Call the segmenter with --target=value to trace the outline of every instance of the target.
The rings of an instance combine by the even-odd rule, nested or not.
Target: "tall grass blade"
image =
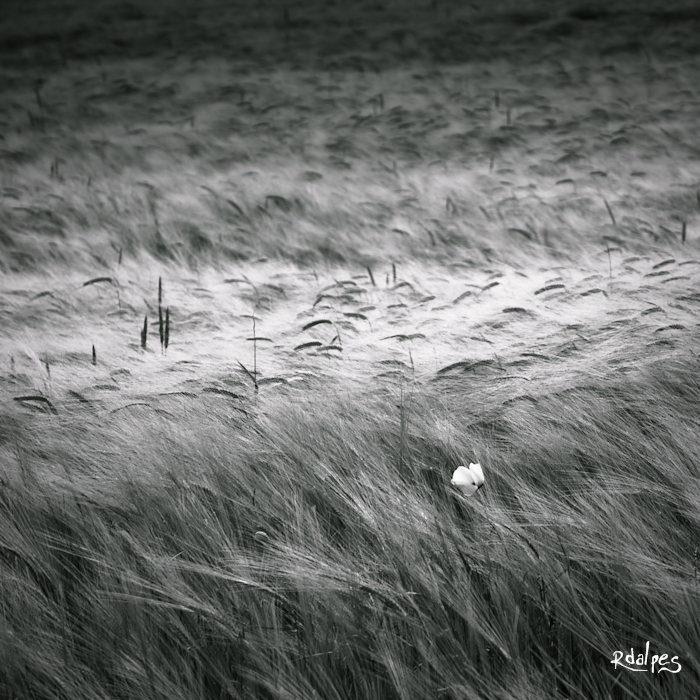
[[[253,382],[255,389],[256,393],[258,390],[258,385],[256,377],[239,361],[237,359],[237,362],[251,380]]]
[[[367,266],[366,268],[368,273],[368,275],[372,284],[372,286],[376,287],[376,283],[372,272],[371,267]]]
[[[604,202],[612,222],[614,227],[617,228],[617,224],[612,210],[608,202],[604,198]]]

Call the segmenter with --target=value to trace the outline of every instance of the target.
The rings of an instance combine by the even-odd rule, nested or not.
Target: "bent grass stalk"
[[[609,204],[605,198],[604,202],[614,227],[615,228],[617,229],[617,225],[615,217],[611,208]]]
[[[252,340],[254,348],[254,357],[253,370],[252,374],[240,361],[237,361],[239,365],[249,377],[253,383],[255,392],[257,394],[259,386],[257,376],[257,342],[258,340],[256,332],[256,318],[254,314],[248,315],[247,314],[242,317],[250,318],[252,319],[253,331],[253,337],[247,340]]]
[[[162,279],[159,275],[158,286],[158,307],[159,329],[159,338],[160,342],[161,352],[164,353],[164,325],[162,309]]]

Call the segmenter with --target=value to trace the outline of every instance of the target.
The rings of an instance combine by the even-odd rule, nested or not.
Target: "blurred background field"
[[[5,1],[0,16],[0,696],[11,698],[692,698],[700,696],[698,565],[700,521],[698,334],[700,209],[698,12],[693,3],[453,2],[82,3]],[[680,673],[638,673],[611,665],[615,650],[642,652],[648,640],[652,654],[678,656]],[[486,485],[467,500],[449,485],[455,467],[482,464]]]

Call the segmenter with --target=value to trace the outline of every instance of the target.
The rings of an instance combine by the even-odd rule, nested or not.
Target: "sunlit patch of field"
[[[691,698],[700,693],[698,563],[700,537],[699,398],[700,163],[697,139],[699,66],[691,41],[699,16],[690,4],[605,4],[372,3],[342,12],[331,5],[172,8],[100,2],[80,10],[69,2],[0,26],[0,256],[0,696],[29,698],[552,698]],[[648,640],[652,654],[678,656],[679,673],[637,673],[611,664],[615,650],[643,650]],[[468,500],[449,484],[456,466],[481,463],[486,485]]]
[[[26,275],[3,298],[5,388],[28,395],[43,395],[58,407],[96,393],[103,408],[113,410],[139,398],[174,392],[235,388],[243,402],[252,401],[256,383],[273,396],[280,390],[304,393],[311,378],[340,382],[370,392],[377,379],[402,379],[416,385],[436,382],[447,386],[458,376],[510,398],[610,375],[637,374],[646,364],[673,354],[696,358],[699,260],[665,258],[658,255],[621,259],[613,275],[606,256],[592,256],[589,264],[492,266],[464,263],[440,266],[416,261],[362,272],[357,270],[302,270],[284,263],[231,264],[225,273],[210,269],[196,274],[170,266],[126,264],[111,276],[88,279],[74,273],[57,279]],[[162,308],[169,311],[169,345],[165,350],[160,342],[157,289],[162,280]],[[150,319],[145,344],[141,336],[144,317]]]

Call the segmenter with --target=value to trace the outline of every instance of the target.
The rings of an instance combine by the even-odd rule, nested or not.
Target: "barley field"
[[[700,13],[693,2],[377,0],[352,5],[314,0],[156,1],[5,0],[0,11],[0,697],[10,700],[397,700],[700,699],[700,137]],[[486,483],[469,497],[450,483],[455,469],[480,463]]]

